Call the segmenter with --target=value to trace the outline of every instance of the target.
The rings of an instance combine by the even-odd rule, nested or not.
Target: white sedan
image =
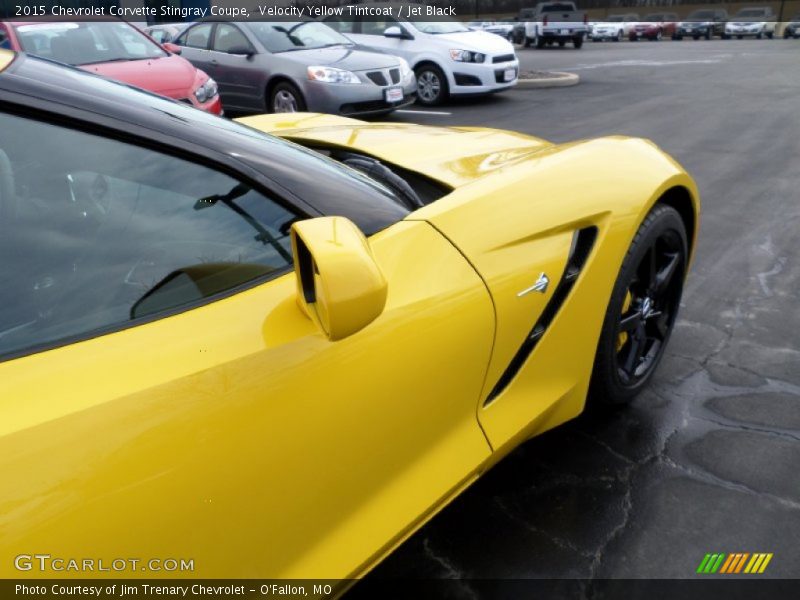
[[[373,17],[354,17],[344,20],[340,15],[323,19],[326,24],[344,34],[364,49],[372,49],[404,58],[416,73],[418,102],[425,105],[438,105],[449,97],[494,93],[509,89],[518,83],[519,63],[513,45],[506,39],[494,34],[470,29],[460,22],[440,16],[437,21],[413,21],[387,16],[377,20]],[[358,4],[363,11],[365,7],[384,8],[392,5],[386,3]]]
[[[743,8],[726,23],[725,28],[725,37],[736,37],[740,39],[744,37],[754,37],[758,39],[765,37],[772,39],[777,25],[775,16],[770,7],[753,7],[751,8]]]

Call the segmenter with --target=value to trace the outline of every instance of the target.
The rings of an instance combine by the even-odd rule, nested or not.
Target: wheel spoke
[[[677,252],[673,253],[665,254],[669,261],[656,273],[654,289],[656,295],[661,295],[666,291],[676,272],[679,264],[679,254]]]
[[[630,332],[637,328],[640,325],[642,317],[641,312],[637,310],[629,315],[624,317],[620,320],[619,327],[619,332]]]
[[[631,336],[631,344],[623,369],[630,378],[634,378],[636,369],[645,349],[646,337],[643,325],[640,325]]]
[[[654,327],[658,337],[663,341],[666,337],[669,329],[668,325],[669,321],[669,316],[667,313],[663,313],[654,320]]]

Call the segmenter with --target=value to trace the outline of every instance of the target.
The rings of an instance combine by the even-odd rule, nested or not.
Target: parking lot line
[[[420,110],[414,110],[400,109],[394,112],[397,113],[412,114],[435,115],[450,116],[453,114],[450,112],[424,111]]]

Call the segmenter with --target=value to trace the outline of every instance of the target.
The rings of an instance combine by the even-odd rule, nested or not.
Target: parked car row
[[[596,42],[607,40],[615,41],[647,39],[656,41],[668,36],[674,40],[680,40],[685,37],[697,40],[718,37],[725,39],[751,37],[760,38],[773,38],[777,27],[777,18],[769,6],[743,8],[730,17],[725,9],[700,9],[691,13],[685,20],[681,21],[676,13],[652,13],[641,18],[635,13],[627,13],[611,15],[603,21],[589,24],[589,37]],[[800,34],[799,28],[790,22],[784,30],[784,38],[795,37]],[[791,20],[795,23],[799,20],[797,16]]]
[[[0,24],[0,42],[13,49],[74,66],[160,94],[219,115],[225,109],[248,113],[308,111],[347,115],[382,115],[418,101],[424,105],[437,105],[451,97],[491,93],[509,89],[517,83],[520,68],[513,45],[489,26],[474,29],[446,16],[436,22],[386,17],[384,21],[358,17],[346,20],[333,15],[320,21],[272,22],[203,20],[193,23],[159,24],[140,30],[123,21],[66,22],[57,20],[11,21]],[[376,9],[389,4],[374,3]]]

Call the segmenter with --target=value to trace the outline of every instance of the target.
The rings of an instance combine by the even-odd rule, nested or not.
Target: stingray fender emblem
[[[534,291],[544,294],[547,290],[550,280],[546,274],[543,271],[539,276],[535,283],[531,286],[517,293],[517,297],[522,297]]]

